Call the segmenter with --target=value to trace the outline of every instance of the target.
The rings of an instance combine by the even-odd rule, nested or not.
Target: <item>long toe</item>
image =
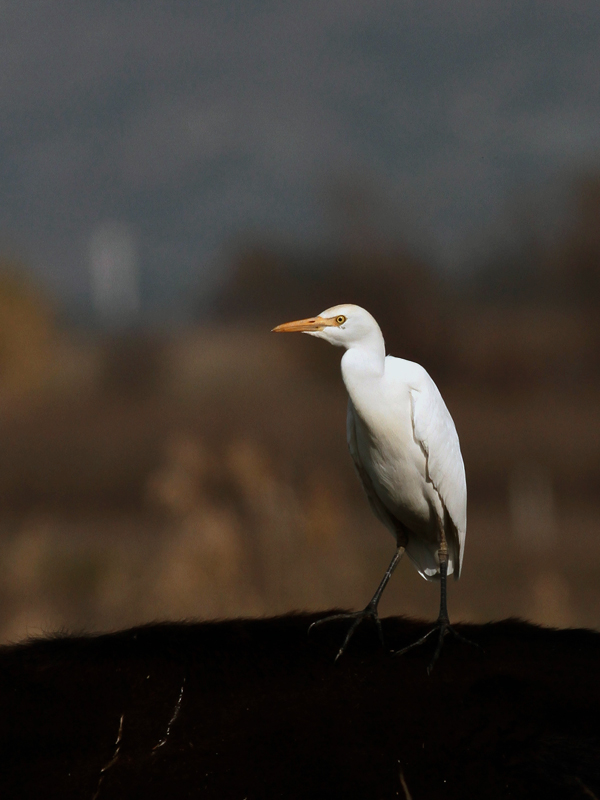
[[[436,648],[432,659],[427,668],[427,673],[430,674],[442,650],[444,639],[450,628],[449,624],[444,621],[438,621],[434,627],[423,636],[413,643],[397,651],[393,652],[393,656],[402,655],[415,648],[420,646],[437,633],[438,634]]]
[[[311,631],[319,626],[323,624],[342,619],[349,619],[354,618],[355,614],[360,612],[341,612],[341,613],[330,615],[322,618],[313,622],[309,627],[307,632],[310,636]]]
[[[445,637],[451,629],[447,622],[444,622],[439,625],[439,632],[438,639],[435,651],[432,659],[427,668],[428,676],[432,671],[434,666],[441,652],[443,645]]]
[[[430,674],[441,653],[446,636],[451,635],[461,642],[465,643],[482,650],[478,644],[464,637],[460,634],[451,626],[447,620],[442,620],[437,622],[435,626],[423,636],[416,641],[403,648],[392,653],[394,655],[402,655],[415,648],[422,645],[431,637],[438,633],[436,646],[433,657],[427,668],[428,675]]]
[[[435,626],[423,636],[416,641],[412,643],[401,649],[391,652],[395,656],[402,655],[415,648],[423,644],[438,630],[438,626]]]
[[[427,672],[430,674],[442,650],[444,639],[446,636],[451,635],[460,642],[474,647],[483,652],[483,648],[478,644],[464,637],[460,634],[447,622],[441,624],[439,638],[433,658],[428,667]]]
[[[365,609],[355,612],[343,612],[325,617],[312,623],[309,627],[308,634],[316,627],[328,622],[339,620],[350,620],[351,624],[347,632],[343,642],[335,658],[336,663],[346,650],[351,639],[355,631],[364,619],[372,619],[377,628],[378,637],[383,647],[385,647],[381,622],[378,615],[376,607],[369,604]]]
[[[447,624],[447,632],[453,635],[458,641],[476,648],[482,652],[483,652],[483,648],[477,643],[463,636],[456,631],[453,626]]]

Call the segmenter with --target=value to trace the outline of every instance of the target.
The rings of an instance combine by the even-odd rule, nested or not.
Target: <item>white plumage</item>
[[[459,577],[466,533],[466,486],[465,473],[455,426],[437,387],[426,371],[420,365],[387,355],[382,376],[366,381],[356,380],[353,367],[342,361],[342,370],[349,397],[347,420],[347,435],[350,452],[374,511],[386,526],[396,535],[399,521],[407,533],[406,551],[422,576],[428,579],[439,577],[439,561],[440,527],[445,531],[448,544],[448,573]]]
[[[441,640],[449,628],[445,600],[446,574],[460,575],[466,534],[466,478],[458,437],[452,418],[436,385],[424,368],[413,362],[386,355],[383,336],[375,319],[362,307],[347,304],[329,308],[316,317],[284,324],[273,329],[278,332],[301,331],[346,348],[341,363],[342,376],[349,396],[347,418],[347,436],[350,452],[374,512],[396,537],[398,552],[372,601],[364,612],[358,612],[356,624],[365,616],[375,616],[380,596],[403,552],[407,553],[422,576],[427,579],[442,578],[443,586],[439,623]]]

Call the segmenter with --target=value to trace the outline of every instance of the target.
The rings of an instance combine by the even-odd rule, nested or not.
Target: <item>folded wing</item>
[[[422,448],[427,460],[427,476],[438,493],[447,514],[445,528],[450,554],[455,565],[454,574],[455,578],[459,577],[463,559],[466,530],[466,476],[458,436],[453,420],[437,387],[425,371],[417,386],[411,387],[410,392],[412,404],[412,420],[415,439]]]

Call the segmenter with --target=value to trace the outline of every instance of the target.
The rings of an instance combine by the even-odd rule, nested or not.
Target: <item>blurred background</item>
[[[463,578],[450,588],[453,619],[484,621],[516,614],[544,624],[600,626],[600,8],[596,2],[419,1],[312,0],[181,2],[5,1],[0,14],[0,641],[56,630],[107,630],[155,619],[273,614],[292,610],[365,605],[394,552],[393,540],[369,510],[345,446],[345,395],[339,372],[341,351],[309,338],[271,336],[272,326],[346,301],[366,306],[380,322],[390,353],[423,363],[443,392],[461,437],[469,488],[469,523]],[[382,612],[435,617],[439,593],[405,561],[383,597]]]

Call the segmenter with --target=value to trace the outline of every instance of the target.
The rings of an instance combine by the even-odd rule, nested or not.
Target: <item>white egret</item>
[[[423,367],[414,362],[386,355],[384,339],[377,321],[364,309],[354,304],[333,306],[315,317],[286,323],[274,328],[274,332],[304,332],[345,348],[341,363],[342,377],[348,393],[347,440],[354,463],[375,515],[387,526],[396,539],[397,550],[375,594],[365,609],[359,612],[339,614],[320,620],[315,625],[331,619],[348,618],[354,620],[335,660],[342,655],[356,627],[365,618],[374,619],[383,644],[383,637],[377,609],[381,594],[405,551],[425,580],[441,580],[441,595],[439,616],[434,628],[417,642],[398,652],[403,652],[423,642],[437,630],[439,637],[431,667],[440,653],[445,635],[450,633],[462,639],[450,625],[446,601],[447,574],[459,578],[463,558],[466,529],[466,478],[456,427],[437,386]]]

